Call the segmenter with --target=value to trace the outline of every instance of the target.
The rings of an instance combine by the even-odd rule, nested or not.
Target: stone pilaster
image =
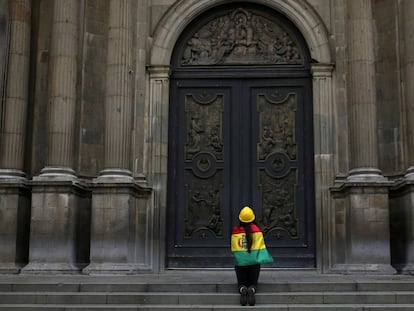
[[[391,241],[392,263],[396,268],[404,273],[414,274],[414,268],[414,203],[414,79],[414,38],[413,34],[414,24],[414,1],[406,0],[401,0],[399,4],[401,35],[399,39],[402,83],[401,82],[402,104],[403,110],[401,123],[405,130],[404,145],[405,155],[406,173],[403,179],[396,183],[391,192],[391,207],[390,211],[391,223]]]
[[[70,0],[53,1],[53,16],[49,68],[50,73],[48,87],[49,100],[48,149],[47,166],[42,170],[40,175],[34,177],[31,183],[32,191],[30,237],[30,249],[29,264],[21,270],[25,273],[48,273],[52,272],[65,273],[78,273],[89,260],[90,210],[90,194],[82,183],[78,181],[73,168],[74,163],[76,94],[79,11],[79,2]]]
[[[12,273],[18,272],[23,265],[27,263],[28,257],[30,210],[30,192],[26,182],[24,167],[24,160],[26,124],[28,101],[29,63],[30,55],[31,9],[31,0],[10,1],[10,34],[7,71],[5,77],[5,89],[3,105],[3,123],[1,131],[0,146],[0,243],[0,272]]]
[[[332,251],[331,246],[331,233],[333,229],[331,227],[333,217],[332,208],[333,204],[331,194],[329,189],[333,184],[335,178],[334,174],[335,170],[335,135],[336,131],[335,126],[335,108],[332,93],[332,74],[334,68],[332,64],[323,64],[317,63],[312,65],[311,70],[313,78],[314,125],[315,125],[314,139],[315,143],[314,157],[315,173],[315,188],[322,190],[315,194],[316,217],[317,239],[317,266],[321,272],[328,271],[330,263],[328,259]]]
[[[93,180],[90,264],[82,271],[88,274],[111,273],[121,273],[125,274],[152,269],[149,261],[151,242],[152,238],[146,234],[151,219],[148,213],[147,204],[149,191],[133,179],[131,172],[131,148],[133,111],[132,107],[134,75],[133,64],[133,19],[134,0],[110,0],[107,65],[106,78],[105,115],[105,168],[100,172],[100,176]]]
[[[154,185],[153,189],[152,204],[152,214],[155,221],[152,229],[154,242],[154,250],[161,250],[154,255],[154,270],[159,271],[165,268],[164,257],[165,259],[165,226],[159,224],[166,224],[167,220],[165,218],[167,205],[167,188],[161,185],[167,185],[168,139],[168,122],[169,92],[169,84],[170,66],[154,66],[148,68],[150,77],[149,103],[153,103],[147,107],[147,114],[148,118],[147,123],[149,128],[147,136],[145,140],[148,145],[144,147],[151,151],[145,164],[144,174],[148,177],[148,181],[150,185]]]
[[[346,0],[348,17],[346,30],[347,34],[348,60],[347,92],[348,100],[348,121],[350,149],[350,168],[347,179],[342,186],[332,189],[335,196],[335,250],[333,254],[333,270],[350,273],[392,273],[396,271],[391,267],[388,188],[390,184],[378,168],[378,155],[376,117],[375,61],[374,50],[374,34],[371,0]]]

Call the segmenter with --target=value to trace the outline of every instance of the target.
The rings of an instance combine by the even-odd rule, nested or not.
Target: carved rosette
[[[288,65],[286,64],[300,65],[304,65],[304,59],[301,51],[298,45],[288,31],[274,21],[269,19],[255,11],[239,8],[225,15],[218,17],[199,28],[185,44],[181,58],[181,66],[208,65],[238,65],[261,64]]]

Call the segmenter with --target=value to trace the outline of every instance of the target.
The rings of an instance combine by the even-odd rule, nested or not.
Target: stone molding
[[[203,12],[218,5],[228,3],[228,1],[222,0],[202,0],[198,1],[181,1],[172,6],[160,21],[154,33],[150,64],[153,65],[164,65],[168,64],[176,41],[189,22]],[[267,0],[257,0],[253,3],[261,4],[267,6],[283,13],[293,22],[303,35],[309,47],[312,58],[321,63],[331,63],[331,58],[329,44],[329,36],[325,27],[320,18],[311,5],[304,1],[293,1],[275,0],[271,1]]]

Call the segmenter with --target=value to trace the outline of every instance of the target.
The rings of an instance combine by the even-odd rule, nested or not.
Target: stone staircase
[[[366,311],[395,310],[414,310],[414,276],[357,276],[319,275],[313,272],[292,272],[262,271],[261,282],[254,307],[239,305],[239,296],[236,291],[234,272],[227,271],[195,272],[176,272],[171,274],[157,275],[114,276],[21,276],[0,276],[0,310],[17,311],[35,311],[116,310],[140,310],[151,311],[184,310],[260,310],[264,311],[277,310],[291,311],[340,310]]]

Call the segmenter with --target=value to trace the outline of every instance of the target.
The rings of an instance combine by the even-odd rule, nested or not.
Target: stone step
[[[69,292],[65,293],[57,292],[2,292],[0,295],[0,304],[82,304],[142,304],[153,305],[151,304],[186,305],[196,304],[203,305],[213,305],[238,304],[240,296],[236,293],[217,293],[171,292],[167,293],[159,292],[141,292],[103,293],[83,293]],[[257,293],[256,300],[258,304],[414,304],[414,292],[302,292],[290,293],[287,292],[283,293]]]
[[[225,283],[221,284],[209,283],[183,283],[179,284],[161,283],[104,283],[102,282],[96,283],[44,282],[15,282],[13,283],[0,283],[0,292],[99,292],[215,292],[222,293],[233,292],[237,290],[235,283]],[[273,293],[284,292],[323,292],[366,291],[414,291],[414,279],[409,281],[398,281],[388,282],[386,281],[354,282],[289,282],[261,283],[259,286],[260,292],[269,292]]]
[[[256,305],[252,307],[239,305],[239,296],[233,271],[208,272],[178,272],[159,275],[109,276],[65,276],[61,275],[49,276],[8,275],[0,278],[0,311],[38,311],[42,310],[51,311],[121,310],[148,311],[191,310],[208,310],[212,311],[241,310],[327,311],[336,310],[370,311],[414,310],[414,279],[410,276],[395,275],[391,276],[368,276],[320,275],[314,272],[298,271],[300,272],[264,271],[256,298]]]
[[[257,305],[252,307],[248,306],[241,307],[240,305],[150,305],[119,305],[115,306],[103,305],[39,305],[28,304],[26,305],[0,305],[0,311],[41,311],[45,310],[50,311],[87,311],[89,310],[98,311],[160,311],[177,310],[196,311],[200,310],[211,311],[253,310],[264,311],[334,311],[349,311],[347,310],[358,311],[410,311],[414,310],[414,304],[403,304],[375,305],[349,304],[345,305],[341,304],[305,304]]]

